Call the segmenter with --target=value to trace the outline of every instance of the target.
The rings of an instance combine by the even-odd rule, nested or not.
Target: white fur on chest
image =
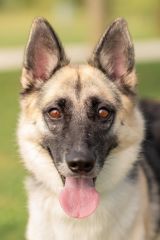
[[[53,195],[50,191],[48,191],[41,186],[34,186],[30,181],[29,185],[30,190],[29,197],[29,209],[30,215],[27,233],[27,239],[30,240],[96,240],[100,239],[101,240],[128,240],[129,238],[130,231],[138,211],[138,194],[133,195],[132,188],[128,186],[124,187],[124,183],[118,186],[115,192],[106,195],[101,195],[101,199],[99,207],[93,215],[85,219],[78,220],[66,216],[60,206],[57,196]]]

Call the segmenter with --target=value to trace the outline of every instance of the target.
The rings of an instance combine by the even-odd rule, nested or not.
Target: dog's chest
[[[75,223],[65,224],[60,224],[56,226],[54,237],[53,239],[60,240],[64,239],[67,240],[87,240],[91,239],[92,240],[98,240],[96,239],[106,240],[107,233],[105,229],[102,229],[101,224],[101,222],[100,222],[93,225],[89,224],[86,223],[86,227],[83,223],[73,224]]]
[[[33,200],[30,210],[30,216],[28,228],[28,235],[31,236],[31,240],[33,235],[36,236],[35,240],[45,240],[43,239],[50,240],[83,240],[98,240],[96,239],[106,240],[106,236],[108,235],[106,225],[106,220],[104,220],[103,216],[99,215],[92,216],[88,218],[79,220],[71,218],[65,215],[59,204],[57,199],[49,199],[43,203],[36,203],[33,207]]]
[[[108,226],[111,224],[106,224],[106,222],[104,222],[104,218],[99,216],[92,216],[91,218],[79,220],[65,218],[63,217],[58,219],[56,218],[49,221],[47,226],[46,221],[45,223],[43,239],[52,240],[63,240],[61,239],[68,240],[99,240],[97,239],[106,240],[114,240],[121,239],[117,236],[121,236],[119,234],[118,228],[114,228],[111,232],[111,226]]]
[[[102,197],[100,205],[94,214],[88,218],[79,220],[67,217],[61,208],[57,197],[54,197],[46,192],[38,191],[34,190],[29,197],[30,219],[29,218],[28,231],[28,239],[31,240],[72,240],[98,240],[96,239],[105,240],[127,240],[129,239],[124,237],[128,236],[130,226],[132,225],[136,211],[134,204],[130,204],[130,201],[122,201],[121,197],[119,197],[119,202],[115,202],[116,200],[115,196],[110,198]],[[36,235],[36,239],[31,237]],[[119,223],[118,219],[122,219]]]

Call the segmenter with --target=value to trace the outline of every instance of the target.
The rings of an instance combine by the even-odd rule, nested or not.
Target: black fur
[[[144,116],[146,123],[146,134],[145,139],[143,142],[143,153],[145,157],[145,161],[142,166],[146,175],[148,182],[150,194],[148,195],[151,196],[151,201],[155,201],[155,199],[159,199],[156,201],[159,201],[159,206],[160,204],[160,102],[153,101],[149,100],[144,100],[140,102],[140,106]],[[157,194],[153,192],[155,181],[157,182],[158,190]],[[160,231],[160,217],[157,221],[157,231]],[[152,173],[151,175],[149,172],[149,168]],[[145,167],[147,163],[148,167]],[[156,194],[157,196],[154,195]],[[159,215],[160,216],[160,212]]]
[[[48,127],[52,133],[51,136],[44,139],[44,144],[49,150],[52,157],[56,162],[57,167],[60,161],[61,163],[65,153],[66,158],[73,152],[78,154],[83,153],[83,155],[90,154],[99,167],[99,168],[103,167],[104,162],[107,156],[111,150],[117,146],[117,141],[116,137],[112,133],[112,125],[114,121],[115,115],[115,109],[111,104],[105,103],[96,97],[93,97],[88,99],[84,105],[84,111],[83,116],[76,110],[72,102],[68,99],[62,99],[65,105],[61,106],[58,103],[62,101],[61,99],[53,103],[44,110],[44,118]],[[58,120],[51,120],[48,114],[49,109],[57,107],[61,110],[64,117]],[[110,115],[107,120],[103,120],[99,119],[97,112],[103,105],[110,111]],[[82,151],[77,150],[77,145]]]
[[[144,101],[141,101],[140,105],[146,121],[146,135],[145,139],[143,143],[144,148],[143,149],[149,164],[153,169],[156,175],[156,178],[160,187],[160,103],[152,101],[146,100],[142,100]]]

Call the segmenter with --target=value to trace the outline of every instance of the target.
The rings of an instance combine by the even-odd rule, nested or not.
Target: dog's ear
[[[28,43],[25,52],[24,61],[24,65],[25,79],[23,77],[23,73],[22,76],[22,83],[23,87],[26,87],[26,85],[34,85],[37,79],[38,80],[42,82],[48,80],[55,71],[59,68],[63,66],[68,64],[68,61],[64,52],[64,50],[56,34],[50,25],[45,19],[41,18],[36,18],[33,23],[32,25]],[[29,81],[27,84],[27,80]]]
[[[116,20],[115,20],[109,28],[104,34],[97,45],[89,62],[91,65],[102,70],[108,77],[110,79],[114,81],[124,78],[126,76],[133,70],[134,66],[134,49],[133,45],[128,29],[127,23],[124,19],[120,18]]]

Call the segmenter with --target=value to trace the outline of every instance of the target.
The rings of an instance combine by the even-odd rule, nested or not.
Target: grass
[[[16,142],[16,124],[19,110],[18,103],[20,84],[19,85],[20,71],[9,71],[7,72],[0,72],[0,110],[1,108],[0,126],[0,192],[0,238],[4,240],[11,240],[24,239],[24,234],[27,216],[26,205],[26,199],[25,194],[23,189],[24,171],[19,159],[18,154]],[[137,71],[140,82],[139,87],[139,92],[142,97],[149,97],[151,98],[160,99],[160,63],[156,63],[140,64],[137,65]]]
[[[153,63],[143,64],[141,64],[137,65],[137,71],[138,79],[140,80],[139,85],[139,92],[142,97],[147,98],[145,97],[151,98],[160,99],[160,63],[158,62]]]
[[[24,239],[24,227],[26,220],[26,213],[25,194],[23,188],[23,178],[24,172],[19,160],[17,151],[16,140],[16,122],[18,110],[18,106],[19,76],[19,72],[2,72],[0,75],[0,107],[1,111],[0,124],[0,172],[0,233],[1,239],[6,240],[11,240]]]

